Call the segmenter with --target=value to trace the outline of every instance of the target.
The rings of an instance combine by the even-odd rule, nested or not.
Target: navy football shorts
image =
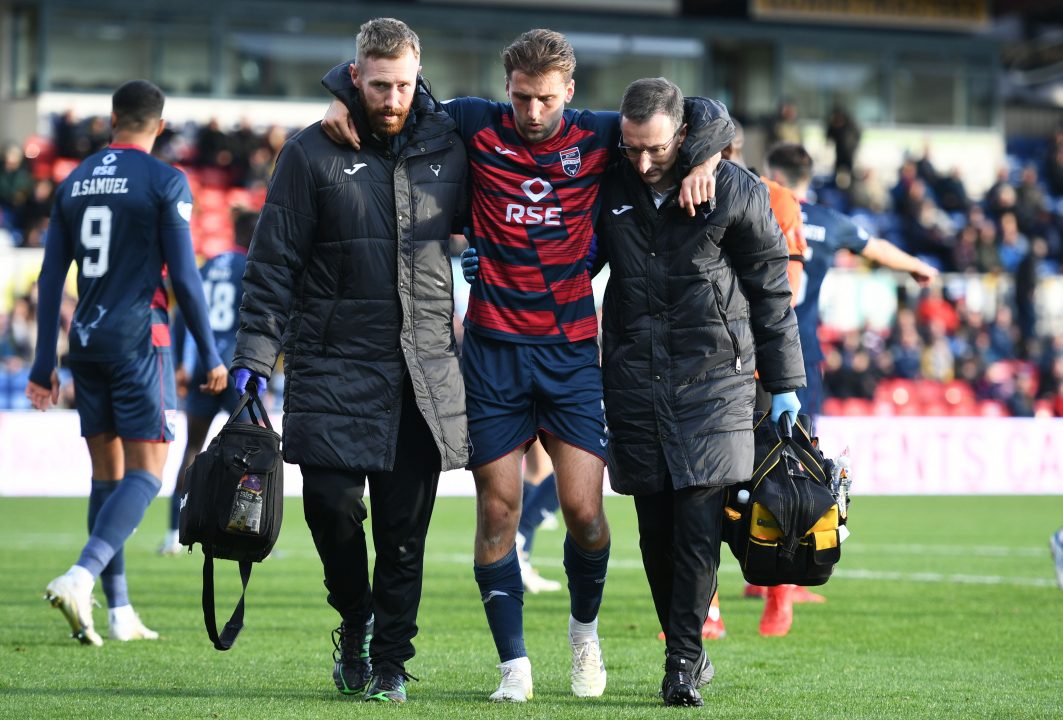
[[[508,454],[515,449],[529,446],[537,434],[555,438],[593,454],[605,462],[607,443],[598,345],[594,339],[572,343],[527,344],[502,341],[466,332],[462,352],[462,368],[466,389],[469,432],[471,447],[469,468],[479,467]]]
[[[106,432],[113,432],[123,439],[140,441],[171,442],[174,438],[177,409],[176,392],[172,354],[169,347],[158,347],[148,354],[114,362],[72,361],[68,362],[74,381],[77,408],[81,422],[81,434],[86,437]]]
[[[213,419],[220,411],[224,411],[227,415],[231,415],[239,402],[240,398],[236,391],[233,380],[230,376],[226,389],[218,395],[213,395],[199,391],[199,385],[206,381],[205,376],[190,380],[187,395],[185,399],[185,411],[188,416]]]

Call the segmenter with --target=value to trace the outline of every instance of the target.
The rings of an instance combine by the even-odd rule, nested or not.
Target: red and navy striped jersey
[[[529,145],[517,134],[511,105],[474,98],[461,98],[444,103],[446,110],[456,122],[467,146],[472,187],[471,243],[481,259],[477,283],[473,283],[465,323],[469,330],[506,341],[529,343],[561,343],[595,338],[598,330],[590,278],[585,266],[598,210],[598,184],[619,141],[619,114],[565,110],[559,132],[553,138]]]

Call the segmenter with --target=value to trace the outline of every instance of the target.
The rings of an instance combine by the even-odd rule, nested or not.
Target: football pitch
[[[633,718],[693,715],[716,718],[1063,718],[1063,592],[1057,587],[1046,540],[1063,521],[1063,497],[856,497],[851,508],[849,537],[837,573],[823,589],[827,604],[796,606],[794,627],[786,638],[760,638],[756,629],[763,601],[741,599],[742,580],[726,547],[721,572],[721,596],[727,637],[706,644],[717,671],[701,709],[664,709],[656,695],[663,672],[663,648],[639,558],[635,520],[630,498],[606,499],[613,534],[611,564],[599,626],[609,682],[603,698],[578,700],[569,693],[566,592],[525,596],[527,642],[534,669],[535,699],[525,706],[496,706],[485,701],[497,683],[496,657],[472,574],[473,501],[469,498],[440,498],[430,532],[416,656],[406,668],[421,681],[409,683],[410,702],[403,706],[371,705],[340,696],[332,685],[330,632],[339,622],[326,603],[320,568],[297,498],[286,498],[284,526],[273,557],[256,566],[250,584],[244,633],[229,653],[214,651],[203,628],[200,600],[202,555],[161,557],[153,553],[163,533],[167,499],[159,498],[126,548],[131,596],[145,624],[161,633],[159,642],[106,642],[106,610],[97,607],[94,620],[106,643],[102,648],[84,647],[69,639],[66,621],[41,598],[46,584],[74,561],[85,537],[85,499],[0,498],[0,641],[0,718],[339,718],[362,717],[475,718]],[[534,562],[545,577],[561,580],[562,531],[539,531]],[[239,595],[235,563],[218,563],[220,625]]]

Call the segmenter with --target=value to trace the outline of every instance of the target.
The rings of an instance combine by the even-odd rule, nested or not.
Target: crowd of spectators
[[[50,137],[32,137],[22,144],[8,143],[3,147],[3,162],[0,168],[0,244],[19,247],[41,247],[49,216],[55,187],[78,162],[107,145],[110,140],[110,128],[103,118],[95,117],[79,120],[69,112],[54,118]],[[242,188],[256,191],[265,189],[277,156],[289,133],[289,129],[274,125],[257,131],[247,119],[230,130],[223,130],[217,119],[212,119],[205,125],[188,123],[178,128],[167,126],[157,141],[153,154],[192,173],[202,173],[204,183],[219,188]]]
[[[825,377],[829,412],[942,414],[1063,415],[1063,334],[1038,313],[1036,290],[1045,278],[1058,275],[1063,259],[1063,123],[1050,138],[1021,143],[1024,153],[1009,156],[1009,165],[982,198],[971,198],[958,169],[943,172],[932,164],[932,148],[903,160],[892,188],[846,158],[817,183],[817,200],[847,213],[872,234],[887,239],[949,273],[975,273],[998,280],[1003,292],[987,314],[984,303],[970,303],[946,281],[916,294],[902,283],[893,327],[841,332],[826,326],[821,338],[826,351]],[[56,118],[51,138],[35,138],[5,147],[0,177],[0,245],[41,246],[56,183],[81,159],[107,143],[109,130],[101,118],[78,121],[69,114]],[[233,192],[254,191],[260,200],[276,158],[289,130],[274,126],[259,132],[246,121],[228,130],[215,121],[165,131],[154,153],[188,171],[199,205],[233,204]],[[0,407],[21,407],[20,398],[34,346],[36,295],[32,288],[15,296],[8,313],[0,313]],[[838,110],[831,141],[851,156],[860,137],[850,118]],[[783,111],[773,131],[782,137],[794,130],[793,114]],[[68,325],[74,301],[69,297],[63,306],[63,327]]]
[[[990,313],[946,281],[902,300],[890,331],[825,332],[827,395],[837,400],[853,399],[861,402],[827,404],[833,412],[908,412],[942,414],[1063,415],[1063,333],[1051,316],[1038,312],[1037,293],[1044,280],[1058,276],[1063,259],[1063,124],[1048,138],[1012,142],[1008,165],[981,199],[970,197],[958,168],[942,172],[932,164],[930,147],[902,161],[895,184],[888,191],[867,171],[856,168],[850,182],[838,183],[827,177],[820,185],[819,200],[849,214],[873,235],[883,237],[948,273],[977,274],[986,278],[986,285],[1002,289]],[[963,388],[945,399],[946,389]]]

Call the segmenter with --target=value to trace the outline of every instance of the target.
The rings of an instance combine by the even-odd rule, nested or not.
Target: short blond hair
[[[392,18],[376,18],[363,23],[356,38],[357,58],[359,62],[371,57],[392,59],[401,57],[407,50],[411,50],[416,58],[420,59],[420,46],[419,37],[405,22]]]
[[[501,56],[508,80],[514,70],[533,76],[543,76],[553,72],[559,72],[566,81],[572,78],[577,64],[573,48],[564,35],[558,32],[546,29],[534,29],[524,33],[502,51]]]

